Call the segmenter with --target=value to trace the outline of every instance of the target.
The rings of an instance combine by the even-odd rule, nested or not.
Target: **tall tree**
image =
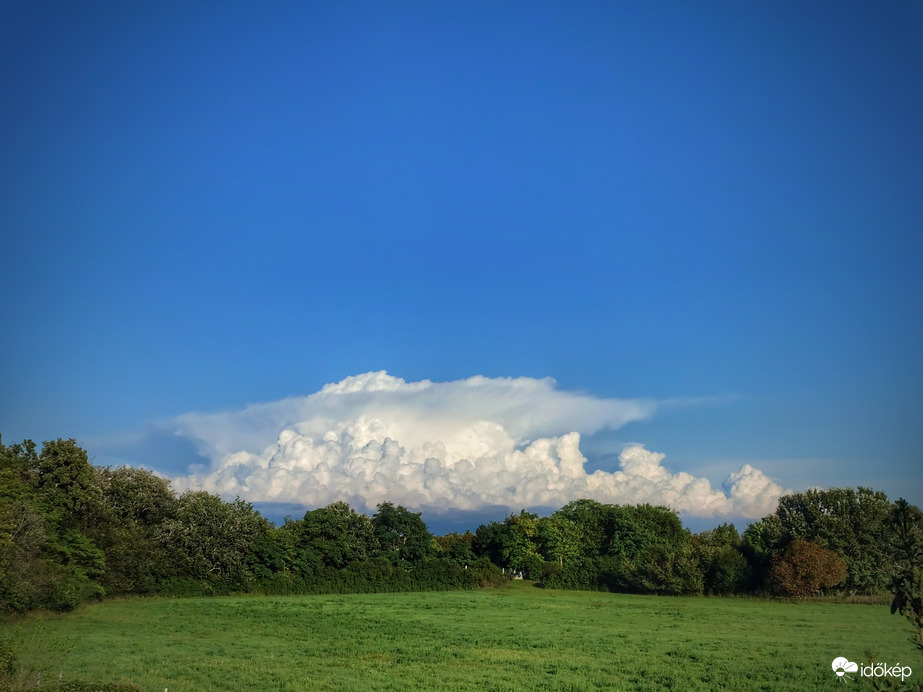
[[[572,525],[576,533],[573,537],[576,541],[575,549],[583,559],[591,559],[601,554],[606,538],[606,515],[608,507],[594,500],[580,499],[568,503],[552,515],[568,522]]]
[[[485,558],[495,565],[503,569],[511,568],[506,559],[509,553],[506,547],[511,540],[510,533],[510,527],[504,522],[493,521],[478,526],[472,544],[472,548],[476,556]]]
[[[352,562],[364,561],[373,555],[377,548],[377,542],[370,518],[366,515],[357,513],[346,502],[339,501],[327,506],[307,512],[298,526],[301,545],[316,551],[325,566],[341,568]]]
[[[102,589],[96,580],[105,570],[104,554],[85,531],[104,520],[102,496],[96,478],[96,470],[90,465],[86,452],[72,440],[58,440],[44,443],[41,453],[37,455],[32,441],[9,447],[0,446],[0,514],[0,561],[6,569],[0,570],[0,599],[8,609],[25,610],[40,606],[60,610],[69,610],[88,597],[102,594]]]
[[[892,614],[899,612],[908,617],[917,629],[916,645],[923,650],[923,512],[902,498],[894,504],[888,524],[893,533],[891,547],[897,567],[891,586],[891,590],[894,596],[891,607]]]
[[[58,514],[60,526],[65,529],[77,527],[84,528],[92,524],[102,511],[103,503],[102,493],[96,478],[96,473],[88,458],[86,451],[79,447],[74,439],[64,440],[46,441],[36,463],[37,482],[38,488],[44,497],[46,506],[50,513]]]
[[[92,539],[104,550],[106,557],[106,569],[101,580],[109,593],[147,593],[157,590],[159,583],[168,575],[166,566],[170,561],[169,554],[174,548],[156,539],[164,522],[176,518],[177,500],[169,481],[143,469],[127,467],[98,469],[98,479],[102,489],[107,521],[91,530]]]
[[[371,521],[378,546],[378,553],[394,565],[410,569],[432,552],[433,538],[422,519],[420,513],[412,513],[402,506],[384,502],[377,506],[377,511]]]
[[[177,499],[168,480],[144,469],[125,466],[111,470],[103,469],[104,482],[103,491],[104,498],[116,521],[122,522],[129,521],[148,526],[156,526],[175,514]]]
[[[562,570],[566,565],[570,566],[576,563],[584,553],[584,546],[581,540],[581,528],[572,517],[556,512],[540,521],[537,534],[538,542],[541,553],[546,561],[558,565]]]
[[[475,554],[472,547],[475,536],[469,529],[464,535],[453,532],[442,536],[436,536],[434,539],[439,549],[444,557],[452,561],[465,568],[472,564],[476,558]]]
[[[734,524],[724,523],[712,530],[703,532],[693,537],[693,541],[703,579],[703,589],[706,594],[725,595],[744,590],[748,584],[749,568],[747,562],[741,552],[741,539]]]
[[[234,502],[226,503],[216,496],[203,491],[188,491],[178,498],[175,517],[164,521],[157,532],[157,541],[174,555],[178,576],[220,583],[229,588],[242,588],[252,577],[247,568],[247,557],[253,545],[269,528],[268,522],[246,502],[238,498]]]
[[[883,492],[860,487],[858,489],[846,488],[815,489],[781,497],[775,513],[748,527],[744,537],[756,569],[765,568],[774,556],[779,554],[795,540],[809,541],[836,552],[847,566],[847,575],[842,587],[853,591],[884,592],[893,577],[895,566],[888,545],[888,532],[886,525],[892,506]]]

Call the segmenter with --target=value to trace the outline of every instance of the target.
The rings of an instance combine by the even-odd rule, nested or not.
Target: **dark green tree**
[[[691,532],[684,528],[676,512],[666,507],[641,504],[629,508],[633,518],[624,524],[625,514],[621,512],[616,526],[633,525],[633,535],[613,534],[611,544],[622,546],[628,561],[628,585],[631,590],[647,593],[676,594],[696,594],[702,592],[702,578],[693,549]]]
[[[444,557],[465,568],[471,565],[476,558],[475,554],[472,547],[475,536],[469,529],[465,534],[451,533],[441,536],[436,536],[434,539],[438,549]]]
[[[486,558],[503,570],[517,573],[522,572],[530,578],[535,578],[544,562],[538,550],[539,533],[541,521],[536,514],[523,510],[518,514],[511,514],[502,522],[493,522],[479,526],[472,543],[472,548],[477,556]]]
[[[923,512],[902,498],[895,502],[887,524],[892,532],[891,549],[897,568],[891,584],[892,600],[891,613],[899,612],[908,617],[917,630],[916,645],[923,650]]]
[[[55,514],[62,530],[77,527],[83,529],[94,524],[103,511],[103,498],[94,467],[90,464],[86,451],[79,447],[74,439],[46,441],[36,463],[37,485],[49,514]]]
[[[96,580],[105,570],[104,554],[87,534],[87,529],[102,522],[103,505],[94,467],[90,466],[86,453],[72,440],[59,440],[45,443],[40,455],[31,441],[9,447],[0,444],[0,473],[4,482],[0,487],[0,567],[0,599],[6,609],[25,610],[37,607],[68,610],[87,598],[101,595],[104,591]]]
[[[538,545],[545,562],[543,580],[546,585],[554,587],[652,593],[699,593],[702,589],[702,577],[691,541],[691,534],[684,529],[676,513],[667,508],[648,505],[606,505],[590,500],[577,500],[539,522]]]
[[[307,512],[297,528],[299,533],[299,543],[302,548],[309,548],[317,553],[325,566],[343,569],[348,563],[365,561],[376,552],[378,545],[370,518],[351,509],[347,503],[340,501],[324,507]]]
[[[488,559],[492,563],[502,569],[509,569],[505,556],[508,552],[505,547],[512,540],[510,536],[510,529],[505,522],[492,521],[478,526],[472,544],[472,548],[476,556]]]
[[[433,552],[433,538],[422,519],[420,513],[412,513],[402,506],[387,502],[377,505],[377,511],[371,521],[375,538],[378,544],[378,554],[386,559],[394,565],[407,569],[411,568]]]
[[[741,538],[734,524],[724,523],[712,530],[701,532],[693,537],[693,544],[703,578],[703,589],[706,594],[717,595],[725,595],[745,590],[749,581],[749,566],[741,551]]]
[[[35,508],[35,484],[32,471],[38,459],[34,443],[28,440],[20,445],[4,446],[0,440],[0,611],[16,611],[23,612],[36,606],[39,599],[39,586],[35,577],[46,569],[42,555],[47,541],[44,517]]]
[[[748,563],[750,577],[747,590],[752,591],[759,591],[768,588],[769,576],[772,558],[786,546],[791,541],[786,539],[782,524],[777,515],[773,514],[747,526],[742,536],[741,551]]]

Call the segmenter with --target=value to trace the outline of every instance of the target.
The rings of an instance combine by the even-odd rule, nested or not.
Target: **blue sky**
[[[666,456],[665,467],[720,482],[748,463],[785,488],[865,484],[923,505],[923,410],[921,228],[923,217],[923,9],[917,2],[722,3],[77,3],[4,0],[0,2],[0,224],[4,261],[0,278],[0,429],[4,442],[75,437],[102,463],[140,463],[184,475],[195,440],[177,433],[183,415],[239,412],[248,405],[316,394],[326,384],[382,369],[406,382],[459,382],[471,377],[555,379],[555,390],[601,401],[658,401],[650,415],[579,433],[588,471],[616,472],[620,452],[635,442]],[[568,432],[553,425],[515,443]]]

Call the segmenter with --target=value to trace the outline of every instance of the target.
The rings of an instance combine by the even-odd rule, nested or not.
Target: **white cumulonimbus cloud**
[[[650,400],[603,399],[557,389],[553,379],[475,377],[449,382],[406,382],[383,371],[353,376],[326,386],[312,395],[252,406],[234,413],[188,414],[173,420],[175,433],[194,442],[211,464],[174,479],[177,489],[205,489],[230,499],[237,495],[253,502],[286,502],[318,507],[343,498],[370,511],[382,500],[435,511],[471,510],[500,505],[514,510],[529,507],[556,507],[583,497],[609,503],[659,503],[693,516],[761,517],[771,512],[784,489],[747,464],[727,479],[724,491],[713,488],[708,480],[684,472],[672,473],[660,464],[665,456],[635,444],[621,451],[619,472],[586,472],[579,436],[651,417],[658,405]]]

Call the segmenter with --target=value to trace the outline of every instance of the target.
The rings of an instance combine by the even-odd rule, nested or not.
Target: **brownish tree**
[[[832,587],[844,581],[847,575],[846,565],[836,552],[809,541],[795,540],[779,555],[774,559],[770,573],[770,583],[774,591],[783,595],[801,597],[813,594],[824,588]]]

